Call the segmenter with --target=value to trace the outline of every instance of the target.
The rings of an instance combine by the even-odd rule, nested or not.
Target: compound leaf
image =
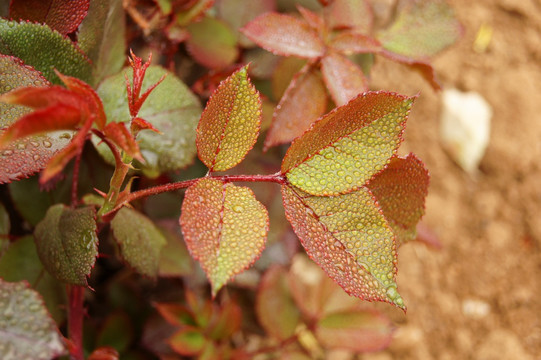
[[[87,14],[90,2],[90,0],[73,0],[69,1],[59,0],[12,0],[10,4],[10,18],[17,20],[28,20],[34,22],[42,23],[47,25],[52,29],[57,31],[63,35],[66,35],[76,30]]]
[[[406,158],[394,157],[391,160],[387,168],[370,180],[367,186],[375,196],[382,210],[385,217],[392,228],[397,240],[399,244],[416,238],[416,225],[423,216],[425,200],[428,192],[429,178],[428,172],[421,161],[414,154],[409,154]]]
[[[321,59],[321,69],[325,83],[336,105],[340,106],[346,104],[349,100],[362,93],[368,90],[368,81],[359,67],[344,56],[334,52],[330,52]]]
[[[359,188],[376,173],[384,168],[400,144],[406,120],[414,98],[387,92],[367,92],[355,98],[345,105],[334,110],[313,124],[310,129],[294,141],[283,159],[281,170],[287,177],[291,184],[311,194],[327,196],[350,192]]]
[[[261,102],[258,92],[251,83],[247,73],[247,66],[234,73],[220,84],[209,100],[199,122],[196,140],[199,159],[212,171],[223,171],[231,168],[240,163],[255,143],[259,132],[262,114]]]
[[[379,33],[378,38],[382,43],[384,48],[390,51],[410,58],[421,59],[430,57],[457,41],[462,32],[462,27],[455,17],[452,8],[447,4],[445,0],[406,0],[404,6],[399,10],[397,19],[389,28]]]
[[[87,277],[94,265],[97,254],[98,237],[96,233],[97,229],[95,218],[96,213],[94,207],[85,207],[77,209],[71,209],[62,204],[58,204],[50,207],[44,218],[36,227],[34,233],[38,255],[46,270],[58,280],[67,283],[83,286],[87,286]]]
[[[289,142],[301,135],[314,122],[324,113],[327,108],[327,98],[325,86],[319,74],[314,67],[306,66],[293,79],[280,101],[274,113],[271,126],[267,134],[265,141],[265,148]]]
[[[121,254],[125,261],[137,271],[142,274],[150,277],[154,277],[158,274],[160,254],[167,241],[162,233],[150,219],[134,209],[124,207],[116,214],[111,223],[113,234],[120,247]]]
[[[69,138],[60,133],[51,133],[47,135],[34,135],[8,144],[0,150],[0,183],[7,183],[30,175],[44,168],[51,157],[57,152],[68,144]],[[43,87],[50,84],[37,70],[25,65],[19,59],[9,56],[0,55],[0,95],[18,87],[33,86]],[[24,106],[0,103],[0,128],[7,128],[22,116],[31,110]],[[6,130],[0,130],[0,137],[4,134]]]
[[[368,352],[381,350],[387,347],[391,343],[393,332],[393,327],[391,321],[385,316],[375,310],[370,311],[364,310],[354,310],[330,314],[318,321],[315,332],[316,336],[323,347],[330,349],[344,349],[355,352]]]
[[[252,191],[246,187],[242,187],[209,178],[203,178],[186,190],[180,222],[187,246],[194,259],[198,260],[210,281],[214,295],[235,275],[247,268],[260,256],[265,244],[268,228],[268,213],[264,206],[256,200]]]
[[[147,121],[162,133],[147,131],[142,131],[137,135],[140,151],[146,163],[137,165],[146,175],[155,177],[163,172],[176,171],[190,164],[193,160],[196,150],[194,141],[197,122],[201,113],[200,105],[197,99],[180,79],[160,66],[150,66],[146,71],[141,93],[144,93],[148,87],[154,84],[165,75],[165,79],[151,92],[139,111],[138,116]],[[118,74],[108,78],[101,83],[98,89],[98,93],[103,102],[105,113],[109,122],[129,122],[131,118],[128,105],[125,75],[132,81],[132,68],[125,68]],[[114,164],[114,159],[108,147],[97,138],[93,137],[93,141],[98,151],[109,163]]]
[[[350,295],[366,300],[388,302],[404,309],[404,303],[397,291],[395,281],[397,256],[394,236],[373,196],[367,188],[363,187],[356,191],[348,194],[335,196],[313,196],[289,185],[283,185],[282,193],[286,216],[309,256],[337,283]]]
[[[66,354],[66,347],[58,330],[55,323],[47,312],[42,299],[36,291],[32,290],[27,281],[12,283],[6,282],[0,279],[0,334],[0,357],[4,359],[26,359],[47,360]]]
[[[55,84],[61,84],[60,80],[55,74],[53,69],[55,69],[63,74],[78,78],[88,83],[92,78],[92,67],[90,61],[83,52],[68,38],[63,37],[60,33],[52,30],[47,26],[33,23],[9,21],[0,18],[0,54],[9,55],[19,58],[27,65],[31,66],[42,73],[45,78]]]
[[[263,48],[278,55],[289,56],[297,56],[303,58],[316,58],[322,56],[325,51],[325,46],[315,30],[311,28],[308,24],[291,16],[271,12],[259,16],[246,25],[241,30],[247,37]]]

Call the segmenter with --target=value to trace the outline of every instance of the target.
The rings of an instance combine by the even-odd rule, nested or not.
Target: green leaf
[[[39,294],[30,288],[28,282],[9,283],[0,279],[0,334],[0,358],[5,359],[24,359],[47,360],[66,354],[66,347],[54,322],[50,317]]]
[[[387,168],[370,180],[367,186],[375,196],[382,210],[385,217],[393,231],[399,244],[412,240],[416,238],[416,226],[424,214],[425,199],[428,193],[429,175],[423,163],[414,154],[410,154],[405,158],[393,157]]]
[[[44,25],[22,22],[8,21],[0,18],[0,54],[11,55],[20,58],[25,64],[33,67],[42,73],[45,78],[55,84],[61,84],[60,80],[54,73],[53,68],[64,74],[78,78],[88,83],[92,78],[92,67],[89,60],[73,42],[69,38],[65,38],[59,33]]]
[[[367,92],[355,98],[345,105],[330,112],[318,121],[306,132],[292,143],[282,162],[282,173],[286,175],[291,184],[313,195],[326,196],[346,193],[360,188],[376,173],[384,168],[401,143],[403,130],[414,98],[387,92]]]
[[[122,6],[122,0],[91,0],[88,14],[80,25],[78,33],[78,45],[94,64],[94,68],[93,85],[100,83],[105,77],[118,73],[121,69],[126,59],[125,55],[126,51],[126,28],[125,13]]]
[[[181,330],[176,333],[169,339],[169,343],[174,351],[182,355],[189,356],[197,355],[202,352],[206,344],[207,340],[200,330],[187,327]]]
[[[264,206],[256,200],[252,191],[246,187],[242,187],[209,178],[203,178],[187,189],[182,207],[180,222],[186,243],[193,257],[200,262],[211,283],[213,296],[235,275],[249,267],[260,255],[264,248],[268,229],[268,214]]]
[[[462,28],[459,22],[455,18],[453,9],[447,4],[445,0],[407,0],[398,13],[398,16],[394,23],[387,29],[379,33],[377,37],[386,49],[390,51],[410,58],[419,59],[430,57],[456,42],[462,33]]]
[[[30,175],[44,168],[51,157],[68,144],[71,136],[65,136],[66,132],[56,132],[45,135],[35,135],[9,143],[0,150],[0,183],[7,183]],[[36,86],[44,87],[50,84],[37,70],[25,65],[19,59],[9,56],[0,55],[0,95],[19,87]],[[7,128],[24,115],[30,112],[29,108],[24,106],[0,103],[0,128]],[[4,134],[6,130],[0,130],[0,136]]]
[[[137,137],[140,150],[145,160],[144,164],[137,165],[146,175],[155,177],[163,172],[176,171],[190,164],[193,160],[196,150],[194,141],[197,122],[201,113],[201,107],[196,97],[190,91],[186,85],[172,73],[159,66],[151,66],[147,69],[142,88],[142,93],[150,86],[156,83],[162,76],[167,75],[163,82],[152,91],[141,108],[138,116],[149,122],[162,133],[160,134],[153,131],[141,131]],[[130,121],[129,111],[126,91],[125,74],[132,81],[132,68],[125,68],[118,74],[108,78],[99,85],[98,93],[102,100],[108,121],[125,122]],[[109,163],[114,164],[114,160],[108,147],[97,138],[93,137],[93,141],[98,151]]]
[[[241,162],[256,142],[260,127],[262,115],[261,101],[258,93],[248,77],[246,65],[222,82],[213,94],[209,100],[199,122],[196,141],[199,158],[211,171],[222,171],[230,169]]]
[[[393,327],[391,321],[385,316],[375,310],[370,311],[366,310],[357,310],[330,314],[317,322],[315,334],[321,345],[329,349],[343,349],[355,352],[371,352],[381,350],[387,347],[391,343],[393,332]]]
[[[57,323],[62,323],[65,319],[66,315],[65,308],[66,304],[65,287],[44,270],[43,266],[39,258],[33,236],[29,235],[12,242],[7,250],[0,258],[0,278],[10,282],[15,282],[25,280],[34,285],[33,288],[41,294],[49,311]]]
[[[71,209],[62,204],[58,204],[50,207],[44,218],[36,227],[34,233],[38,254],[42,263],[48,272],[60,281],[81,286],[87,286],[87,277],[90,273],[96,259],[98,238],[96,233],[97,229],[95,218],[96,212],[94,207],[85,207],[77,209]]]
[[[164,236],[152,221],[147,217],[135,210],[123,207],[115,216],[111,222],[114,237],[120,246],[121,254],[125,261],[137,271],[142,274],[150,277],[154,277],[158,274],[160,253],[167,242]]]
[[[210,17],[206,17],[200,21],[190,24],[187,28],[190,35],[186,43],[187,49],[195,60],[206,67],[213,69],[222,69],[234,63],[238,56],[236,36],[233,30],[226,24],[220,20]]]
[[[162,250],[160,256],[158,274],[162,277],[179,277],[192,274],[194,269],[193,262],[186,247],[185,243],[182,238],[178,224],[176,224],[176,228],[160,223],[159,228],[167,242],[167,243]]]
[[[274,266],[267,270],[262,279],[257,293],[256,308],[256,313],[259,321],[267,333],[281,340],[284,340],[294,335],[295,331],[300,320],[300,313],[292,297],[286,275],[288,274],[282,267]]]
[[[371,193],[367,188],[362,187],[356,191],[343,195],[323,197],[314,196],[288,185],[283,185],[282,192],[286,216],[309,256],[337,283],[350,295],[370,301],[382,301],[394,304],[404,309],[404,303],[397,291],[395,281],[397,256],[394,236]]]

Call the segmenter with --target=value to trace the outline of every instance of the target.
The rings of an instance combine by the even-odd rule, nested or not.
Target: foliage
[[[384,91],[369,91],[368,71],[374,55],[391,58],[421,71],[437,89],[438,85],[428,59],[457,39],[461,29],[444,0],[403,0],[391,26],[377,29],[370,1],[333,0],[287,13],[274,1],[200,0],[189,1],[97,0],[28,2],[11,0],[8,14],[0,23],[0,146],[0,226],[0,304],[3,332],[44,340],[34,349],[14,336],[1,337],[1,357],[11,354],[44,359],[68,353],[75,359],[126,359],[196,357],[200,359],[250,359],[262,353],[283,358],[325,358],[328,352],[339,348],[352,354],[383,349],[391,342],[393,326],[384,313],[366,306],[361,300],[386,302],[406,310],[396,282],[398,246],[416,238],[416,227],[423,214],[429,174],[416,155],[399,156],[404,131],[415,97]],[[153,49],[158,65],[130,53],[125,67],[126,44],[142,53],[146,41]],[[62,339],[44,304],[64,332],[62,321],[67,318],[66,341]],[[30,317],[36,318],[40,326],[23,326]],[[286,152],[269,148],[292,142]],[[298,237],[304,251],[290,241],[293,233]],[[257,142],[261,130],[267,132],[265,142]],[[285,56],[282,60],[258,48]],[[85,301],[90,318],[83,319]],[[191,263],[197,259],[202,272]],[[86,288],[96,291],[85,297]]]

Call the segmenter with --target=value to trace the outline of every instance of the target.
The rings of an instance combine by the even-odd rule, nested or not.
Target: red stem
[[[80,148],[75,158],[73,173],[72,181],[71,194],[71,208],[75,208],[77,206],[78,200],[78,180],[82,155],[83,150],[84,149]]]
[[[83,315],[84,287],[73,285],[68,285],[67,290],[69,297],[68,322],[68,336],[71,342],[70,351],[70,360],[84,360],[83,343]]]

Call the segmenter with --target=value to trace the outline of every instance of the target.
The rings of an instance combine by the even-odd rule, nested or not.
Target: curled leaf
[[[199,159],[212,171],[223,171],[231,168],[240,163],[255,143],[259,132],[262,114],[260,96],[248,78],[247,67],[243,67],[222,82],[209,100],[199,122],[196,140]]]
[[[252,265],[262,252],[265,244],[268,228],[268,214],[264,206],[256,200],[252,191],[246,187],[242,187],[208,178],[203,178],[189,188],[186,192],[180,219],[183,234],[189,250],[194,259],[198,260],[210,281],[212,286],[212,292],[214,296],[232,277]]]
[[[376,173],[383,169],[400,144],[406,120],[414,98],[387,92],[367,92],[329,113],[318,121],[305,133],[293,142],[282,162],[282,172],[292,184],[311,194],[327,196],[350,192],[359,188]]]

